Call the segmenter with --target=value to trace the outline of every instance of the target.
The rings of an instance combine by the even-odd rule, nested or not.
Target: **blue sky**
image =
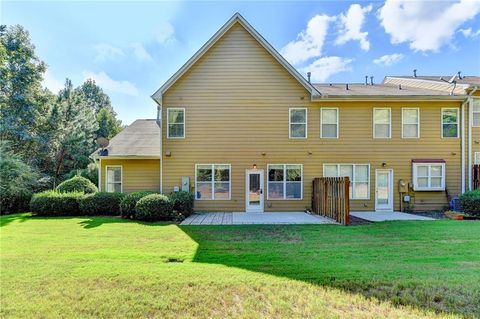
[[[373,75],[378,83],[386,75],[411,75],[413,69],[418,69],[418,75],[452,75],[460,70],[465,75],[480,75],[480,0],[436,1],[391,1],[384,2],[370,1],[262,2],[128,2],[121,1],[97,2],[90,1],[76,2],[17,2],[1,1],[0,6],[0,24],[20,24],[29,30],[38,55],[49,65],[44,84],[53,91],[60,89],[66,76],[77,86],[87,78],[94,78],[112,98],[113,105],[121,120],[127,125],[137,118],[154,118],[156,113],[155,103],[149,97],[236,12],[240,12],[254,27],[303,74],[310,70],[315,82],[362,82],[365,75]]]

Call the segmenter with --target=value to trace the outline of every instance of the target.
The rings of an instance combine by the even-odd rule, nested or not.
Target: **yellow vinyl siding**
[[[268,179],[267,164],[303,164],[303,200],[268,200],[265,194],[265,211],[299,211],[311,207],[311,185],[313,177],[322,177],[324,163],[370,163],[370,200],[351,200],[351,210],[375,210],[375,169],[383,168],[382,163],[386,163],[386,168],[394,170],[394,181],[395,211],[399,209],[398,179],[403,179],[408,182],[412,181],[411,159],[444,159],[446,163],[446,184],[450,194],[458,194],[460,190],[460,138],[441,139],[441,107],[460,107],[459,102],[331,102],[327,100],[312,103],[305,89],[253,39],[239,24],[233,27],[181,78],[163,96],[163,120],[168,107],[184,107],[186,111],[186,132],[184,140],[167,140],[165,125],[163,131],[163,153],[170,152],[170,157],[164,157],[164,192],[171,192],[175,186],[180,186],[181,176],[189,176],[192,191],[195,183],[195,163],[231,163],[232,193],[230,201],[195,201],[196,210],[221,211],[245,211],[245,170],[252,168],[254,164],[265,172],[265,192]],[[401,139],[401,107],[420,107],[421,139]],[[339,107],[339,139],[320,139],[320,107]],[[373,139],[373,107],[390,107],[392,112],[392,139]],[[289,110],[293,107],[308,108],[308,139],[289,139]],[[443,208],[447,203],[446,192],[416,192],[414,206],[424,209]]]
[[[105,178],[106,166],[113,165],[121,165],[122,167],[123,192],[127,193],[132,192],[147,190],[159,192],[160,186],[160,159],[101,159],[101,190],[105,192]]]

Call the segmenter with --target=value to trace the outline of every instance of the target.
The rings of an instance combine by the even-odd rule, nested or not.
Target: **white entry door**
[[[253,170],[246,170],[246,212],[264,212],[264,175],[263,170]]]
[[[375,204],[375,211],[393,211],[393,170],[377,169],[376,172],[376,186],[375,191],[376,195]]]

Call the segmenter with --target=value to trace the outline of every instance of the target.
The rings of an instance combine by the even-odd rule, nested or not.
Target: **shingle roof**
[[[420,88],[409,87],[401,86],[401,90],[398,85],[384,84],[367,85],[358,83],[348,84],[348,91],[346,88],[346,83],[325,84],[313,84],[317,90],[321,92],[322,95],[347,96],[424,96],[448,96],[449,92],[444,92]]]
[[[434,81],[445,83],[445,81],[449,81],[452,77],[452,75],[448,76],[449,75],[446,75],[442,76],[416,76],[418,77],[410,76],[391,76],[389,77],[397,78],[412,79]],[[458,76],[454,79],[457,83],[458,84],[464,84],[476,86],[476,85],[480,85],[480,76],[462,76],[461,80]]]
[[[135,121],[130,125],[123,129],[121,132],[111,139],[109,146],[105,148],[108,152],[108,157],[160,157],[160,129],[155,119],[141,119]],[[99,157],[100,149],[92,154],[92,157]]]

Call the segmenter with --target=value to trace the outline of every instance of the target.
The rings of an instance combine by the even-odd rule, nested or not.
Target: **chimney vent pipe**
[[[310,84],[311,82],[311,72],[307,72],[307,79]]]

